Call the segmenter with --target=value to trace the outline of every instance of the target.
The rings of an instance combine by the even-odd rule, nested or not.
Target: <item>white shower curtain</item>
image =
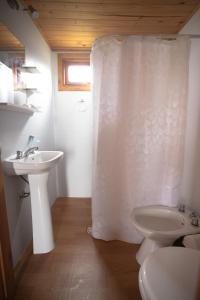
[[[185,36],[167,40],[157,37],[128,37],[112,36],[98,39],[93,47],[91,57],[93,72],[94,130],[94,161],[92,207],[92,237],[108,240],[116,239],[135,243],[140,242],[141,238],[133,226],[130,215],[134,207],[155,204],[175,206],[179,200],[180,194],[180,187],[183,165],[183,156],[186,109],[188,65],[189,41]]]

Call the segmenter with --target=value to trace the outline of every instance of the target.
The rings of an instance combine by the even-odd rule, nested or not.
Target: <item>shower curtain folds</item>
[[[105,240],[119,240],[136,243],[141,241],[141,238],[135,229],[131,221],[130,215],[134,207],[155,204],[175,206],[180,199],[180,186],[183,168],[184,138],[186,118],[188,67],[188,61],[190,41],[188,37],[178,37],[174,40],[165,40],[154,37],[132,36],[125,37],[117,36],[103,37],[96,41],[92,50],[91,59],[93,70],[93,85],[92,89],[94,105],[94,157],[92,207],[92,233],[93,237]]]

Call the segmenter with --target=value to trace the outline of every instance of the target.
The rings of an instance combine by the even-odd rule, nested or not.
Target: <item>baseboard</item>
[[[14,274],[16,282],[19,280],[20,276],[25,268],[27,262],[30,257],[33,253],[33,241],[31,240],[27,245],[24,250],[19,260],[14,268]]]

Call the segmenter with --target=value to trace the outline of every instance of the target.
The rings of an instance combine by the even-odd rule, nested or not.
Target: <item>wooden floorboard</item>
[[[141,300],[138,285],[138,273],[139,267],[135,259],[135,254],[138,248],[138,246],[118,241],[107,242],[93,239],[87,232],[87,228],[91,225],[91,210],[90,199],[77,199],[61,198],[56,200],[53,210],[53,220],[55,235],[56,246],[54,250],[48,254],[38,255],[32,255],[29,260],[19,282],[16,293],[15,300],[100,300]]]

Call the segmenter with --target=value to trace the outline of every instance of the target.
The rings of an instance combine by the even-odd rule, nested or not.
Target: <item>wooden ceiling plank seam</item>
[[[69,17],[74,18],[81,18],[85,19],[90,18],[95,18],[103,16],[110,16],[127,17],[125,16],[134,17],[148,16],[151,17],[164,17],[169,16],[182,17],[180,16],[188,17],[188,11],[190,15],[193,11],[192,7],[190,10],[185,11],[176,9],[172,10],[154,11],[145,11],[127,10],[121,9],[117,11],[118,10],[96,10],[92,11],[88,10],[84,11],[79,11],[75,9],[73,10],[38,10],[41,18],[52,18],[61,19]]]
[[[119,14],[113,14],[95,13],[91,14],[85,13],[72,13],[68,12],[66,13],[62,12],[62,15],[57,15],[49,13],[45,13],[45,15],[40,13],[40,19],[45,21],[46,22],[50,21],[57,20],[57,22],[61,22],[66,19],[85,20],[99,20],[97,19],[104,20],[116,20],[118,17],[119,21],[121,20],[130,20],[133,18],[144,18],[142,17],[156,18],[175,17],[175,18],[179,17],[184,19],[188,16],[182,15],[177,13],[173,15],[167,14],[169,15],[160,15],[162,16],[157,15],[153,15],[153,14],[148,16],[144,14],[139,15],[139,16],[130,12],[127,14],[117,13]]]
[[[114,21],[123,22],[134,20],[139,20],[144,18],[149,19],[165,19],[169,18],[173,19],[180,18],[185,19],[185,17],[183,16],[142,16],[109,16],[103,16],[101,17],[93,15],[91,18],[84,19],[78,18],[67,17],[63,18],[57,18],[53,19],[47,18],[41,18],[41,17],[38,19],[39,21],[45,23],[43,24],[54,23],[61,24],[66,21],[66,22],[74,20],[75,21],[85,22],[89,21],[93,21],[93,22],[98,20],[103,22],[108,21],[112,22]],[[97,17],[97,19],[93,19],[96,17]]]
[[[133,28],[136,24],[140,24],[142,26],[158,25],[160,26],[164,25],[173,26],[176,24],[183,24],[183,20],[181,19],[173,19],[169,18],[165,20],[165,19],[160,20],[150,19],[146,20],[144,17],[144,19],[136,20],[132,22],[127,23],[109,24],[111,23],[107,24],[100,22],[95,23],[97,24],[89,24],[91,23],[85,24],[79,24],[61,25],[53,26],[55,25],[42,26],[44,25],[39,23],[39,25],[44,31],[48,30],[55,31],[63,31],[68,30],[72,28],[76,29],[77,28],[84,28],[90,30],[98,28],[108,28],[106,29],[113,28],[119,29],[122,28]]]
[[[134,17],[130,19],[126,19],[128,18],[122,20],[118,18],[113,19],[107,18],[103,20],[101,19],[96,20],[92,19],[89,19],[85,20],[68,18],[62,19],[56,19],[52,20],[46,19],[40,19],[37,21],[40,25],[41,26],[59,26],[63,25],[68,26],[66,25],[80,26],[89,25],[94,26],[99,24],[109,26],[130,25],[134,24],[136,21],[140,21],[144,20],[148,22],[151,21],[164,23],[162,22],[180,21],[184,22],[184,18],[182,17],[176,17],[172,16],[168,17],[146,17],[143,16],[139,17]]]
[[[88,30],[84,30],[86,31],[80,29],[75,31],[73,29],[62,31],[64,32],[56,31],[44,31],[46,37],[50,38],[51,36],[53,37],[57,36],[55,37],[61,36],[59,37],[67,36],[65,37],[71,36],[71,35],[75,37],[78,36],[84,36],[104,33],[105,34],[110,34],[110,32],[114,32],[112,33],[117,34],[123,33],[128,35],[129,34],[134,34],[136,30],[140,29],[141,32],[144,28],[139,25],[141,24],[137,24],[132,28],[120,28],[116,30],[115,26],[108,29],[103,27],[99,28],[95,28],[97,29],[92,31]],[[174,25],[170,27],[168,26],[163,26],[158,28],[156,25],[150,27],[152,28],[156,28],[160,29],[158,30],[170,28],[172,31],[175,27],[177,28],[179,27],[178,23],[176,26]]]
[[[62,34],[58,31],[54,32],[50,31],[46,31],[44,32],[45,36],[49,39],[51,37],[58,36],[62,37],[65,36],[67,37],[71,35],[74,36],[81,36],[99,34],[103,33],[106,34],[110,34],[112,33],[117,35],[122,34],[127,34],[133,35],[139,27],[141,32],[143,28],[142,28],[139,26],[135,26],[134,29],[120,29],[116,30],[115,28],[111,28],[108,30],[104,28],[98,29],[92,31],[86,30],[78,30],[74,31],[74,30],[63,31],[63,34]],[[178,23],[176,26],[169,27],[163,26],[159,28],[159,30],[164,29],[170,28],[172,30],[170,30],[171,32],[174,28],[178,29],[179,27]],[[156,28],[156,26],[155,26],[151,28]]]

